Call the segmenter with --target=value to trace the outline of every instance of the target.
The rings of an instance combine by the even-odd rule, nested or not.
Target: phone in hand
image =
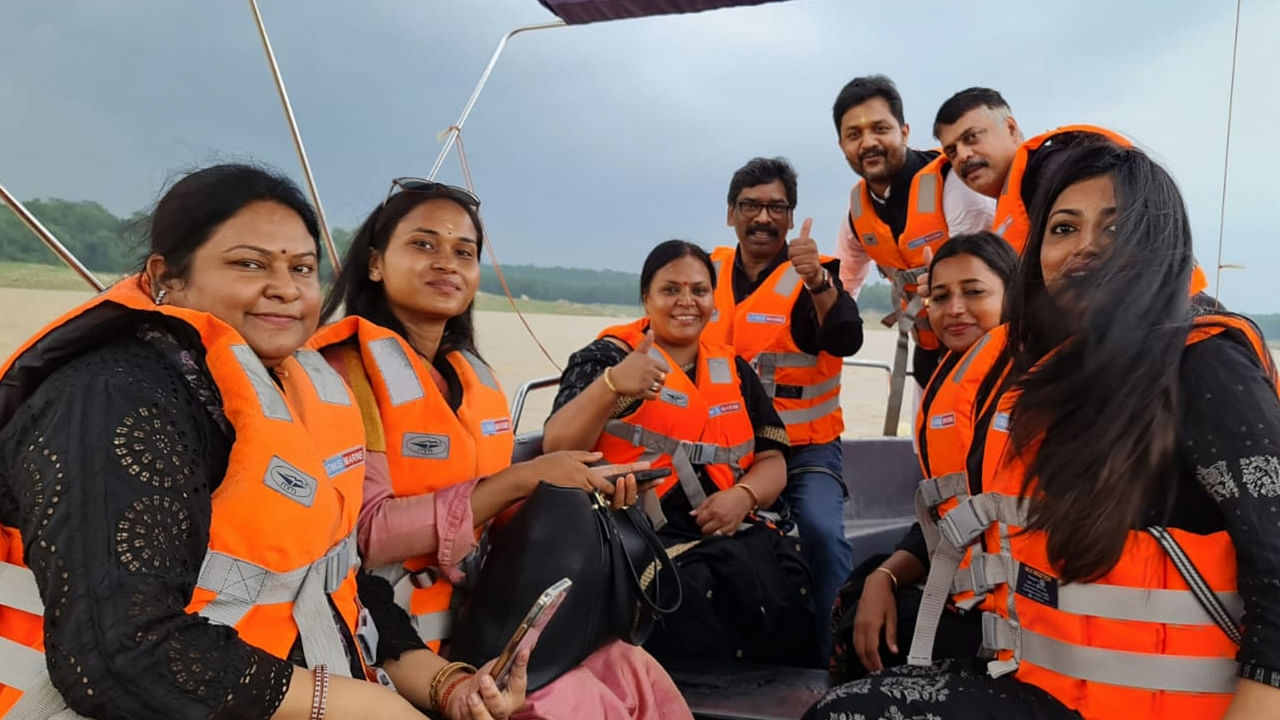
[[[536,644],[540,635],[557,611],[572,585],[570,578],[564,578],[549,587],[542,593],[523,619],[490,669],[490,673],[500,690],[506,689],[515,658],[520,651],[527,649],[531,651]]]
[[[638,490],[642,491],[647,489],[644,485],[654,483],[671,475],[672,471],[670,467],[664,467],[636,471],[629,473],[622,473],[605,477],[609,482],[616,483],[624,478],[628,475],[634,475]]]

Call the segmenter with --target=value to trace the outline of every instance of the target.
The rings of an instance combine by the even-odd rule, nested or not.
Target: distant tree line
[[[38,199],[25,203],[33,214],[90,269],[101,272],[116,273],[129,271],[140,265],[145,248],[146,212],[136,212],[128,218],[119,218],[96,202],[55,199]],[[630,272],[522,265],[502,266],[512,295],[538,300],[562,300],[585,304],[610,304],[634,306],[638,304],[639,275]],[[6,208],[0,214],[0,261],[57,265],[57,258]],[[889,287],[882,282],[863,286],[858,299],[859,306],[870,322],[890,311]],[[1251,316],[1269,340],[1280,341],[1280,314],[1259,314]],[[500,295],[503,290],[492,267],[485,264],[482,270],[481,291]],[[341,252],[349,245],[352,231],[335,227],[332,233]],[[325,263],[323,277],[330,277],[330,265]]]
[[[126,219],[118,218],[96,202],[53,199],[38,199],[25,203],[27,208],[83,263],[92,270],[104,272],[123,272],[138,266],[145,248],[143,244],[145,213],[137,213]],[[58,264],[58,259],[7,207],[0,214],[0,261]]]

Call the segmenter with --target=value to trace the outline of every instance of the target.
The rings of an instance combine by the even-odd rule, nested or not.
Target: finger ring
[[[713,532],[713,535],[718,536],[723,536],[724,532],[721,530],[717,530]]]
[[[662,386],[659,382],[655,381],[650,387],[651,391],[656,392],[660,390]]]
[[[632,506],[628,504],[623,504],[619,509],[623,510],[627,510]]]

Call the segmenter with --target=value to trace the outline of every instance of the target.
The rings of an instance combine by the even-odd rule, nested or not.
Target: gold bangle
[[[610,374],[611,367],[607,367],[604,371],[602,377],[607,388],[616,395],[622,396],[621,394],[611,381]]]
[[[893,584],[894,591],[896,592],[899,588],[899,582],[895,574],[891,570],[883,566],[881,566],[874,569],[878,572],[883,572],[889,576]]]
[[[470,674],[475,674],[478,670],[469,664],[461,662],[450,662],[440,669],[435,675],[430,686],[429,699],[433,707],[438,710],[443,710],[440,704],[442,691],[450,675],[460,670]]]
[[[754,506],[751,508],[751,512],[756,511],[760,506],[759,498],[757,494],[751,486],[744,482],[739,482],[734,487],[740,488],[746,491],[750,496]]]

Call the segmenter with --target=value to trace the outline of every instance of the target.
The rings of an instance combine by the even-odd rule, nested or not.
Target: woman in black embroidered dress
[[[1280,537],[1274,530],[1280,519],[1280,411],[1274,366],[1254,342],[1260,337],[1238,322],[1225,331],[1190,345],[1186,341],[1195,315],[1208,312],[1192,302],[1186,293],[1194,260],[1186,210],[1171,178],[1139,151],[1102,145],[1064,150],[1045,171],[1042,193],[1033,206],[1033,233],[1010,295],[1009,386],[1022,392],[1002,430],[1012,427],[1012,440],[1036,480],[1027,527],[1045,535],[1048,558],[1062,580],[1087,583],[1114,567],[1131,530],[1159,526],[1205,535],[1226,531],[1234,547],[1244,619],[1234,692],[1224,716],[1228,720],[1280,717]],[[1071,710],[1053,695],[1010,674],[993,680],[977,658],[921,667],[901,666],[834,688],[805,715],[806,720],[857,718],[864,720],[969,720],[1005,718],[1113,720],[1113,716]],[[969,474],[982,478],[984,431],[997,423],[985,412],[969,456]],[[1096,679],[1085,692],[1106,684]]]

